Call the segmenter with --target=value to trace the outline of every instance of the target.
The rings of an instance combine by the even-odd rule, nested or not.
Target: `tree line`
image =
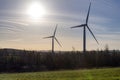
[[[120,67],[120,52],[117,50],[110,51],[108,50],[89,51],[84,54],[84,53],[77,51],[61,51],[55,52],[54,56],[51,52],[33,51],[24,50],[8,49],[0,49],[0,72],[23,72],[40,71],[56,70],[71,69],[75,69],[92,68],[110,67]]]

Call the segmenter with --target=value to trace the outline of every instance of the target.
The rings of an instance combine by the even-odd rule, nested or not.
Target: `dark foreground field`
[[[8,73],[0,74],[0,80],[120,80],[120,68],[107,68],[103,69],[92,69],[84,70],[86,69],[82,70],[75,70],[59,71],[54,71],[42,72],[38,72],[22,73],[11,73],[13,74]]]

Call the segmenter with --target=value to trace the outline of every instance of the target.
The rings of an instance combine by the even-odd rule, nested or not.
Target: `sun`
[[[27,11],[27,13],[30,17],[34,19],[38,19],[44,16],[46,12],[45,9],[42,4],[38,3],[39,2],[36,2],[32,3],[29,7]]]

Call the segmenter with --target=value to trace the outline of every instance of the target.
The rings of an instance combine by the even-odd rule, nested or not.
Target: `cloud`
[[[6,40],[8,43],[8,41],[11,42],[18,42],[23,41],[23,39],[18,38],[14,39]]]
[[[0,20],[1,23],[5,23],[3,22],[9,23],[16,24],[24,26],[28,26],[28,24],[22,22],[18,22],[14,20],[8,20],[4,19],[6,20]]]

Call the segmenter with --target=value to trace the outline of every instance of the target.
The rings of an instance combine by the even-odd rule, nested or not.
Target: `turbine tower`
[[[44,39],[49,38],[53,39],[52,40],[52,52],[54,55],[54,40],[58,43],[60,47],[62,47],[55,35],[56,35],[57,26],[59,25],[56,25],[54,32],[52,36],[44,37]]]
[[[73,28],[83,27],[83,53],[86,53],[86,27],[88,29],[95,40],[96,40],[97,44],[99,44],[96,38],[91,30],[88,25],[89,13],[90,15],[91,2],[90,3],[87,15],[86,19],[86,23],[84,24],[79,25],[71,27],[72,28]]]

